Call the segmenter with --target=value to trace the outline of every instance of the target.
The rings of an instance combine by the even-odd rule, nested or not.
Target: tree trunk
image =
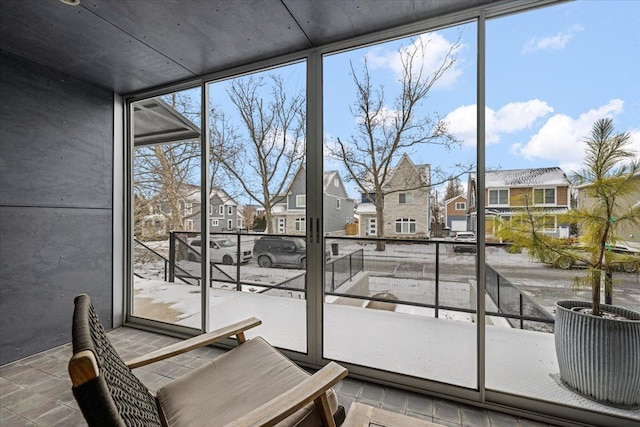
[[[592,305],[593,315],[600,316],[600,300],[601,278],[601,274],[600,270],[595,270],[591,272],[592,290]]]
[[[376,229],[378,238],[384,238],[385,234],[384,233],[384,217],[383,213],[384,205],[383,195],[378,196],[377,194],[376,199]],[[376,251],[385,251],[385,242],[379,240],[376,244]]]

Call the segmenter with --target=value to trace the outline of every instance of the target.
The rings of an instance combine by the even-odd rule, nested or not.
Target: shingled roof
[[[485,186],[488,188],[503,187],[525,187],[555,185],[570,185],[565,173],[558,167],[548,167],[546,168],[520,169],[505,170],[487,171],[485,175]],[[475,180],[476,173],[471,173],[471,178]]]

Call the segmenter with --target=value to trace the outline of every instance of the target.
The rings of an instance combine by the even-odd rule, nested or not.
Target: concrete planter
[[[565,300],[556,302],[557,311],[555,321],[555,344],[561,379],[568,387],[585,396],[612,406],[628,408],[640,408],[640,313],[619,307],[605,304],[600,305],[602,310],[621,315],[633,320],[617,320],[598,317],[580,312],[580,308],[591,308],[591,302]]]

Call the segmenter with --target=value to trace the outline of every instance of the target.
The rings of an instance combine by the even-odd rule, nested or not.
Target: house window
[[[465,210],[466,208],[466,203],[464,202],[456,202],[455,205],[455,210]]]
[[[396,234],[416,234],[416,223],[414,219],[406,218],[396,219]]]
[[[361,193],[361,202],[364,203],[371,203],[375,202],[375,193],[368,193],[370,194],[365,193]]]
[[[218,212],[219,216],[224,216],[224,207],[223,205],[219,205],[219,207]]]
[[[376,218],[369,218],[368,221],[366,234],[371,236],[375,236],[377,235]]]
[[[216,219],[212,219],[211,222],[211,226],[217,227],[219,224],[218,220]]]
[[[208,211],[209,215],[213,215],[213,205],[209,205],[208,207]]]
[[[412,194],[410,193],[399,193],[399,204],[411,204],[412,202]]]
[[[193,220],[185,220],[185,231],[193,231],[194,227],[194,225]]]
[[[279,234],[284,234],[286,230],[286,223],[285,218],[278,218],[277,221],[277,230]]]
[[[184,205],[184,209],[185,215],[189,215],[193,213],[193,207],[192,203],[185,203]]]
[[[306,195],[297,195],[296,198],[296,207],[305,207],[306,205]]]
[[[341,207],[341,201],[340,199],[336,199],[336,209],[340,209]]]
[[[233,213],[233,206],[228,206],[227,210],[227,214],[230,215],[234,214]]]
[[[230,230],[234,229],[233,228],[233,221],[234,220],[231,219],[227,220],[227,228]]]
[[[295,221],[295,230],[303,232],[306,231],[306,222],[305,218],[296,218]]]
[[[489,190],[489,205],[508,205],[509,203],[508,199],[509,191],[508,189],[500,189],[496,190]]]
[[[556,196],[555,188],[540,188],[533,190],[533,200],[534,204],[539,205],[556,205],[555,194]]]
[[[237,228],[243,228],[243,221],[242,219],[238,219],[236,222],[237,224]]]

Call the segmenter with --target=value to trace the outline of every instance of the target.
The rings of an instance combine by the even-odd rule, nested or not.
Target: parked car
[[[463,252],[476,253],[476,247],[475,243],[476,241],[476,237],[474,232],[458,232],[454,239],[455,242],[466,243],[464,244],[453,244],[453,251],[462,253]]]
[[[290,266],[302,269],[306,269],[307,250],[305,240],[299,237],[279,236],[263,236],[256,241],[253,248],[253,257],[260,267],[267,268],[274,266]],[[330,252],[326,250],[326,260],[330,259]]]
[[[238,252],[238,248],[237,244],[230,240],[226,239],[214,239],[209,240],[210,250],[209,252],[210,262],[215,263],[220,263],[229,265],[233,264],[237,264]],[[201,247],[202,245],[201,240],[198,236],[197,238],[188,239],[187,243],[196,250],[199,255]],[[252,257],[252,250],[242,250],[240,254],[240,264],[245,263],[250,261]],[[189,252],[188,259],[191,261],[196,261],[198,257],[193,252]]]
[[[619,270],[630,273],[636,272],[640,263],[640,250],[635,249],[623,244],[619,244],[611,247],[610,249],[612,252],[638,258],[638,260],[626,262],[619,264]],[[552,265],[553,267],[562,269],[581,268],[587,267],[585,264],[568,256],[559,255],[550,261],[543,261]],[[576,245],[577,249],[579,250],[579,245]]]

